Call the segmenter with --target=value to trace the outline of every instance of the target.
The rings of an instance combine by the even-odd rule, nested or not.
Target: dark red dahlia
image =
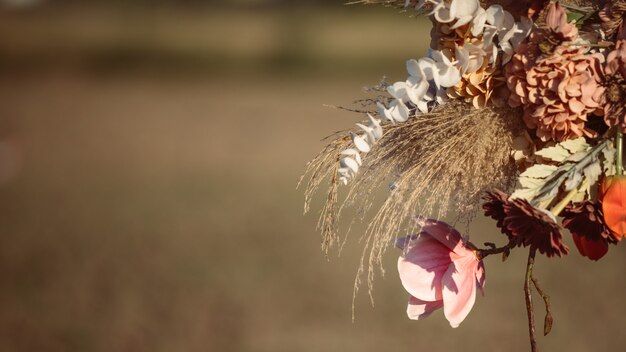
[[[563,226],[569,230],[572,235],[577,248],[580,254],[592,260],[598,260],[604,256],[607,252],[609,243],[615,244],[618,240],[617,235],[607,227],[604,221],[602,206],[601,202],[595,202],[588,201],[571,205],[565,208],[562,214],[563,218]]]
[[[497,221],[497,225],[503,233],[507,235],[510,241],[514,242],[518,246],[530,246],[535,248],[541,253],[549,257],[565,255],[569,253],[569,249],[563,244],[561,230],[554,217],[547,211],[533,207],[529,202],[523,199],[509,199],[508,195],[500,191],[488,192],[484,199],[487,201],[482,205],[485,211],[485,215],[489,216]]]
[[[488,216],[497,221],[497,227],[501,229],[502,233],[507,234],[511,240],[511,237],[504,226],[504,219],[506,215],[504,211],[504,205],[507,201],[509,197],[506,193],[496,190],[492,192],[487,192],[483,197],[484,202],[482,207],[486,216]]]

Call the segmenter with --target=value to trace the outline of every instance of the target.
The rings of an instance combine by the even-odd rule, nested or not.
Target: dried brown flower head
[[[533,207],[529,202],[523,199],[511,199],[505,193],[498,191],[493,192],[488,192],[484,199],[487,201],[482,205],[486,215],[496,220],[498,226],[501,230],[515,245],[520,246],[536,248],[539,252],[549,257],[565,255],[569,253],[569,249],[563,244],[561,230],[554,217],[547,211]]]
[[[513,237],[519,237],[523,246],[530,246],[536,248],[541,253],[549,257],[565,255],[569,253],[569,249],[563,244],[561,231],[553,216],[546,211],[534,207],[527,201],[523,199],[513,199],[504,204],[504,211],[507,215],[504,220],[504,224]]]
[[[604,88],[601,83],[603,76],[602,64],[605,58],[600,54],[587,54],[585,46],[579,42],[577,26],[567,22],[566,11],[558,3],[549,5],[546,17],[547,28],[532,34],[526,42],[519,46],[511,61],[505,68],[505,73],[508,87],[512,94],[509,98],[509,104],[513,107],[524,106],[524,120],[528,128],[536,129],[536,135],[543,141],[553,140],[560,141],[584,136],[593,137],[597,133],[587,126],[588,115],[600,111]]]
[[[622,25],[626,11],[626,0],[610,0],[612,1],[607,1],[603,8],[599,11],[598,15],[601,20],[601,24],[602,28],[608,37],[614,35],[620,27]]]
[[[485,193],[483,197],[484,202],[482,206],[485,215],[497,221],[496,226],[501,229],[502,233],[506,234],[510,241],[514,239],[512,236],[506,229],[504,222],[504,218],[506,217],[506,213],[504,211],[504,205],[508,200],[509,196],[505,193],[496,189],[495,191],[490,191]]]
[[[592,260],[597,260],[603,257],[607,252],[609,243],[615,244],[618,240],[616,235],[605,225],[601,202],[596,202],[588,201],[567,206],[562,213],[563,219],[563,227],[567,228],[572,235],[577,248],[581,255],[585,256]]]
[[[454,97],[462,97],[467,102],[471,103],[475,108],[479,109],[484,107],[491,103],[496,106],[504,106],[508,98],[509,94],[503,74],[498,68],[486,65],[483,65],[478,71],[463,75],[461,80],[456,86],[449,89],[450,95]]]
[[[506,66],[507,82],[508,86],[512,93],[508,103],[512,106],[524,105],[524,120],[528,128],[536,129],[536,136],[545,141],[552,139],[558,141],[576,138],[583,136],[594,137],[596,132],[586,127],[588,116],[600,109],[604,88],[601,84],[603,56],[598,54],[585,54],[583,48],[572,46],[558,46],[550,56],[542,56],[535,61],[533,65],[528,65],[530,58],[525,58],[523,53],[516,54],[510,64]]]
[[[615,126],[619,125],[622,130],[626,131],[626,36],[626,25],[619,34],[615,50],[609,53],[604,69],[606,76],[605,85],[606,89],[605,96],[604,117],[605,121],[608,126]]]

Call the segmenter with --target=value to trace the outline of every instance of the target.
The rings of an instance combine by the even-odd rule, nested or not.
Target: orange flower
[[[626,235],[626,176],[613,176],[605,179],[602,184],[601,188],[604,192],[602,200],[602,206],[604,214],[604,219],[607,226],[615,233],[618,240],[619,240]]]

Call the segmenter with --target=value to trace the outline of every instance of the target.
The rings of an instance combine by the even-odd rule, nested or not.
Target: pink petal
[[[407,314],[410,320],[418,320],[427,318],[432,312],[442,307],[443,307],[443,300],[431,301],[423,301],[414,297],[410,297],[407,307]]]
[[[570,99],[569,102],[569,107],[572,112],[578,114],[576,113],[580,113],[585,109],[585,105],[578,100],[574,99]]]
[[[477,282],[478,287],[481,291],[481,292],[484,296],[484,292],[483,290],[485,285],[486,279],[484,264],[482,261],[480,261],[475,274]]]
[[[418,219],[418,225],[422,226],[421,231],[434,238],[454,252],[459,255],[466,255],[469,251],[464,245],[461,234],[454,228],[447,223],[432,219]]]
[[[466,318],[474,304],[476,296],[476,272],[478,261],[472,259],[464,258],[454,262],[447,270],[442,280],[443,286],[444,315],[454,329],[458,327],[462,321]]]
[[[555,30],[557,29],[561,22],[561,16],[560,7],[555,5],[551,4],[548,8],[547,14],[545,19],[546,23],[550,29]]]
[[[402,250],[403,250],[409,245],[411,241],[413,241],[417,240],[418,236],[416,235],[410,235],[412,236],[408,236],[396,239],[395,244],[396,247]]]
[[[408,250],[405,255],[400,257],[398,261],[398,270],[401,282],[406,291],[414,297],[427,301],[433,301],[442,299],[442,286],[441,281],[444,274],[452,262],[450,256],[451,252],[448,248],[432,237],[425,235],[420,235],[417,240],[411,242]]]

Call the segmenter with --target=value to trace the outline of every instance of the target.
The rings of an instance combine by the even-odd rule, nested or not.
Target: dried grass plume
[[[414,218],[419,215],[440,218],[454,214],[458,220],[471,220],[480,206],[480,197],[485,190],[497,188],[507,190],[514,186],[516,175],[516,168],[511,156],[513,139],[523,130],[520,109],[491,107],[478,110],[463,101],[453,100],[444,105],[437,107],[430,113],[413,117],[406,123],[385,125],[385,135],[364,158],[362,169],[356,179],[348,185],[347,196],[339,201],[336,167],[340,152],[350,146],[349,130],[339,135],[323,149],[317,157],[308,164],[305,176],[309,176],[305,193],[305,211],[309,211],[309,205],[313,195],[322,185],[324,180],[329,180],[329,189],[318,225],[322,233],[322,249],[327,252],[332,245],[340,242],[337,227],[342,210],[351,204],[362,214],[373,208],[373,214],[362,237],[364,249],[354,290],[358,289],[360,278],[367,268],[367,279],[370,295],[376,267],[382,269],[382,258],[385,251],[395,238],[417,231]],[[383,201],[378,203],[375,198],[376,191],[391,184]]]

